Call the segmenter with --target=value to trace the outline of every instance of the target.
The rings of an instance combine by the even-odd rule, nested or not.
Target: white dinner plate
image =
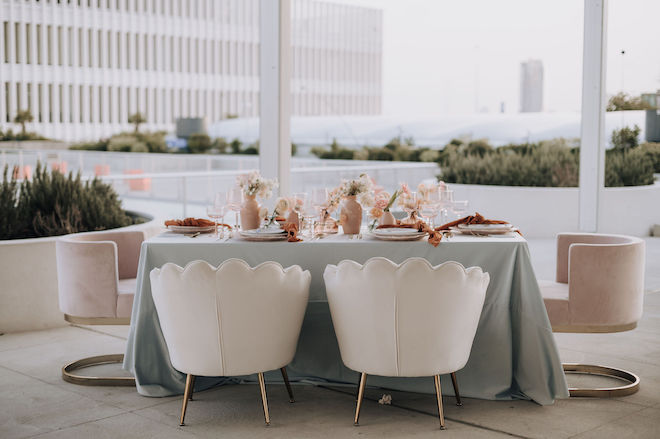
[[[492,229],[484,228],[480,229],[476,228],[467,228],[451,227],[450,230],[454,233],[462,234],[467,235],[484,236],[493,235],[500,235],[509,234],[516,229],[511,228],[499,229]]]
[[[241,235],[250,236],[275,236],[286,235],[286,231],[282,229],[278,228],[274,228],[263,228],[241,231]]]
[[[181,226],[171,225],[166,228],[173,233],[183,234],[198,233],[206,233],[213,232],[215,227],[214,225],[208,226]]]
[[[416,241],[421,239],[428,235],[426,232],[419,232],[415,230],[414,234],[410,233],[402,235],[390,234],[385,234],[371,233],[372,237],[379,240],[392,241]]]
[[[378,229],[373,230],[373,234],[384,236],[411,236],[416,235],[421,233],[423,234],[426,232],[419,232],[417,228],[384,228]]]
[[[459,229],[472,230],[511,230],[513,226],[509,223],[504,224],[460,224],[457,226]]]

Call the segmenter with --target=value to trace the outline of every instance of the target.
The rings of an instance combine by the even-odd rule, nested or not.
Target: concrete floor
[[[488,401],[465,398],[463,407],[455,407],[452,397],[444,397],[447,430],[439,431],[434,396],[367,388],[360,427],[352,427],[355,388],[294,385],[296,404],[290,404],[282,385],[267,386],[272,426],[264,427],[258,385],[225,386],[198,393],[189,405],[185,427],[178,427],[181,397],[149,398],[139,396],[134,388],[77,386],[61,381],[60,368],[65,363],[85,356],[123,352],[128,327],[67,327],[43,331],[1,335],[0,340],[0,438],[42,437],[47,438],[107,437],[164,438],[192,437],[289,438],[397,437],[478,438],[486,437],[573,438],[660,438],[660,238],[648,238],[647,272],[644,316],[637,330],[615,334],[555,334],[562,361],[611,365],[633,371],[642,377],[641,390],[635,395],[612,399],[568,399],[543,407],[527,401]],[[534,240],[529,244],[538,278],[554,277],[554,241]],[[569,383],[609,384],[605,379],[569,377]],[[392,394],[392,405],[387,406],[376,403],[383,393]]]

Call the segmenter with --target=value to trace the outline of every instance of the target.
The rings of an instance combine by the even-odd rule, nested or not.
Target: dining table
[[[532,265],[527,241],[518,232],[504,235],[477,236],[456,234],[444,237],[437,247],[424,240],[412,241],[377,240],[367,231],[359,235],[337,234],[306,238],[299,242],[256,242],[245,240],[236,233],[218,239],[212,233],[192,237],[167,231],[142,242],[136,289],[123,367],[135,376],[137,391],[143,396],[160,397],[183,393],[186,376],[172,367],[152,296],[149,272],[169,262],[183,266],[195,260],[203,260],[215,266],[230,258],[239,258],[254,266],[267,261],[276,261],[284,267],[298,265],[311,273],[309,300],[294,359],[287,369],[291,381],[323,385],[357,385],[359,374],[343,365],[331,318],[323,278],[324,267],[347,259],[362,263],[373,257],[386,257],[398,264],[411,257],[426,258],[433,266],[448,261],[457,261],[466,267],[479,266],[491,276],[469,359],[465,367],[457,372],[461,396],[493,400],[528,399],[542,405],[552,404],[555,400],[570,396],[548,317]],[[433,379],[370,376],[368,385],[392,390],[427,393],[434,393]],[[254,380],[254,377],[199,377],[195,382],[195,392],[217,385]],[[275,372],[265,375],[268,382],[281,382],[281,376]],[[448,375],[442,377],[442,388],[453,394]]]

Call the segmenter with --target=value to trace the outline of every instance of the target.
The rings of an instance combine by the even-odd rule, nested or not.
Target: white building
[[[3,0],[0,5],[0,128],[8,129],[18,109],[30,109],[35,120],[28,128],[48,137],[68,140],[95,139],[131,128],[127,122],[129,114],[140,111],[147,117],[146,129],[172,130],[176,117],[205,117],[212,122],[231,116],[257,116],[259,111],[259,0]],[[306,0],[292,0],[292,38],[293,54],[292,85],[293,113],[299,115],[357,114],[377,114],[381,113],[382,14],[380,10]]]
[[[543,109],[543,82],[544,76],[542,60],[531,60],[521,63],[520,94],[520,112],[541,112]]]

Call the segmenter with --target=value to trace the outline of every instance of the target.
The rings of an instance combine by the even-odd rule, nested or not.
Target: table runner
[[[337,383],[357,383],[360,374],[343,366],[333,328],[323,280],[323,272],[327,264],[335,264],[344,259],[351,259],[361,263],[374,256],[382,256],[399,263],[410,257],[423,257],[435,265],[451,260],[461,262],[465,267],[478,266],[490,274],[490,282],[470,357],[465,367],[457,373],[461,396],[488,399],[529,399],[541,404],[552,404],[556,398],[568,398],[568,390],[549,321],[531,263],[527,243],[522,237],[489,237],[455,236],[434,248],[425,241],[401,242],[380,241],[373,239],[351,239],[346,235],[334,235],[323,239],[296,243],[282,242],[249,242],[236,238],[224,242],[218,241],[207,235],[191,238],[167,232],[144,242],[141,251],[135,296],[124,367],[135,375],[138,392],[143,395],[160,397],[184,393],[185,375],[172,368],[151,294],[149,274],[152,269],[169,262],[184,266],[193,260],[204,260],[216,266],[228,258],[241,258],[253,266],[272,259],[285,266],[297,264],[311,272],[310,296],[295,358],[288,368],[290,379]],[[397,390],[434,393],[433,378],[400,378],[369,376],[368,385]],[[199,377],[195,387],[199,390],[236,379]],[[454,394],[448,376],[443,376],[443,388],[447,394]],[[273,381],[278,381],[277,373],[266,375]]]

